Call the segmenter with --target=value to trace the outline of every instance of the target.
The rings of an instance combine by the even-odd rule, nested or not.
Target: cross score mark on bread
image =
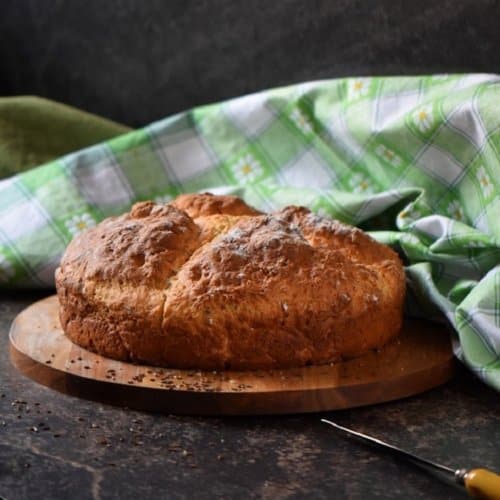
[[[76,344],[109,357],[177,368],[216,369],[269,369],[328,363],[341,358],[352,357],[381,346],[398,335],[401,326],[405,284],[404,270],[396,253],[356,228],[314,214],[302,207],[288,207],[271,215],[258,212],[236,197],[195,194],[183,195],[166,205],[144,202],[134,205],[129,213],[108,219],[79,235],[70,243],[56,273],[61,323],[66,334]]]

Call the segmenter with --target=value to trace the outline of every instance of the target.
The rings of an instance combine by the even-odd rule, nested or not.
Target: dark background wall
[[[500,71],[500,2],[489,0],[358,1],[354,0],[178,0],[0,0],[0,95],[36,94],[64,102],[133,126],[137,126],[190,107],[270,87],[313,79],[355,75],[419,74],[427,72]]]

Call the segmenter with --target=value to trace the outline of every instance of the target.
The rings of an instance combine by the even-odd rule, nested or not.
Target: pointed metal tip
[[[336,423],[326,419],[321,419],[321,422],[325,423],[338,429],[346,431],[350,431],[350,430]]]
[[[321,422],[326,423],[332,425],[336,425],[335,423],[329,420],[325,419],[321,419]]]

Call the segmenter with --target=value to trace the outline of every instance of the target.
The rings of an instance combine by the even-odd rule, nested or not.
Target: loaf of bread
[[[168,367],[200,369],[269,369],[321,364],[358,355],[380,347],[398,335],[401,326],[405,284],[404,270],[396,253],[358,229],[312,213],[306,208],[292,206],[271,214],[261,213],[234,197],[205,194],[181,195],[169,204],[137,203],[124,215],[107,219],[77,236],[69,245],[56,272],[61,324],[68,337],[76,344],[107,357]]]

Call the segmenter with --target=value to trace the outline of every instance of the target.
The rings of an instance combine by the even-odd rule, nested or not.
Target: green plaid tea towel
[[[107,217],[127,210],[134,201],[148,199],[167,201],[182,192],[205,191],[237,194],[259,209],[272,210],[288,204],[300,204],[369,230],[374,237],[397,248],[405,260],[409,286],[408,314],[446,318],[456,331],[455,354],[485,381],[500,391],[500,77],[476,74],[386,78],[356,78],[321,81],[274,89],[221,103],[196,108],[67,156],[0,182],[0,279],[5,287],[52,287],[54,270],[71,236]]]

